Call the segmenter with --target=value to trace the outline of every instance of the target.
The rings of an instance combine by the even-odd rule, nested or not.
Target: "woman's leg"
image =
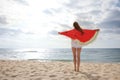
[[[72,47],[73,57],[74,65],[74,69],[76,72],[76,48]]]
[[[77,71],[79,71],[80,63],[80,58],[81,48],[77,48]]]

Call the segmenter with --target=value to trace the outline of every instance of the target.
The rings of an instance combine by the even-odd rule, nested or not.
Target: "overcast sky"
[[[120,48],[120,0],[0,0],[0,47],[3,48],[70,48],[71,46],[71,40],[61,35],[58,35],[57,32],[68,30],[73,28],[72,24],[73,24],[74,21],[78,21],[82,28],[94,29],[99,28],[100,32],[97,38],[94,42],[87,46],[85,47],[88,48]]]

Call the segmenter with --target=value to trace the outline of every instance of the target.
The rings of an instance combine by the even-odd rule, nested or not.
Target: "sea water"
[[[66,48],[54,49],[37,49],[39,48],[35,49],[14,49],[0,48],[0,59],[3,60],[33,60],[48,61],[71,61],[73,60],[72,51],[70,48]],[[81,52],[81,61],[90,62],[120,62],[120,48],[83,48]]]

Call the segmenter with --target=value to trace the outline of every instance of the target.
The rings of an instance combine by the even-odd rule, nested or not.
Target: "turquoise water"
[[[0,48],[0,59],[15,60],[38,60],[53,61],[71,61],[73,60],[72,53],[71,49],[67,48],[55,49],[12,49]],[[81,61],[92,62],[120,62],[120,48],[83,48],[81,54]]]

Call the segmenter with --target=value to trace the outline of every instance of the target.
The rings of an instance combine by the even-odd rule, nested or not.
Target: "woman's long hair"
[[[84,33],[82,29],[79,25],[78,22],[74,22],[73,25],[75,29],[79,31],[83,34]]]

